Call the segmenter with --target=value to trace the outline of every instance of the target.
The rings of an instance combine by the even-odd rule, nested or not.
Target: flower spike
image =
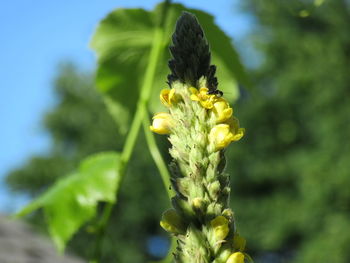
[[[160,134],[166,134],[171,144],[170,154],[173,159],[172,165],[171,182],[176,194],[172,199],[173,208],[164,212],[160,223],[161,227],[178,239],[177,248],[174,252],[175,262],[180,263],[198,262],[205,263],[243,263],[246,255],[243,251],[245,246],[245,240],[237,234],[232,210],[228,207],[230,188],[228,175],[224,173],[225,160],[224,149],[233,142],[241,139],[244,134],[244,129],[239,127],[238,119],[233,116],[233,110],[217,88],[218,83],[215,75],[216,67],[210,64],[210,50],[202,29],[194,15],[184,12],[177,22],[175,32],[172,37],[173,45],[169,48],[173,57],[169,62],[171,73],[168,77],[168,83],[171,89],[163,89],[160,93],[160,99],[163,105],[167,107],[168,113],[159,113],[154,116],[151,130]]]

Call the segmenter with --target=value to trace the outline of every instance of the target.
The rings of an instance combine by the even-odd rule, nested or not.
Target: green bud
[[[229,219],[229,221],[233,221],[234,217],[234,212],[229,208],[225,209],[222,213],[222,215]]]
[[[217,196],[218,192],[219,192],[221,187],[220,186],[220,182],[218,181],[214,181],[214,182],[210,184],[208,188],[209,188],[210,195],[213,196]]]
[[[192,202],[192,206],[197,210],[202,210],[204,205],[203,200],[202,198],[198,197],[197,197],[193,199]]]

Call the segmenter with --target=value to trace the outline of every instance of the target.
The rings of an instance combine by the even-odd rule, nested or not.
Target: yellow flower
[[[215,150],[220,150],[226,147],[230,144],[233,139],[234,136],[233,135],[230,131],[230,126],[227,124],[218,124],[211,129],[209,136],[209,140],[213,142],[214,142],[215,148]]]
[[[237,141],[241,139],[244,135],[245,134],[245,130],[244,128],[240,128],[238,119],[232,116],[231,117],[231,118],[227,120],[227,122],[230,126],[231,133],[233,134],[233,138],[232,141]]]
[[[213,104],[213,111],[215,114],[217,118],[216,122],[219,123],[221,123],[227,120],[231,117],[233,113],[233,109],[231,108],[229,104],[225,99],[221,98],[217,98]]]
[[[181,218],[178,214],[175,209],[169,209],[165,211],[162,216],[162,220],[160,222],[161,227],[168,232],[176,234],[180,234],[185,232],[185,227]]]
[[[228,146],[231,142],[236,141],[237,141],[243,137],[245,130],[244,128],[239,128],[239,123],[237,119],[233,117],[231,117],[226,123],[215,125],[211,130],[209,136],[209,140],[213,142],[214,142],[215,148],[216,150],[220,150]]]
[[[214,230],[214,234],[217,240],[224,240],[227,235],[228,235],[229,231],[230,230],[228,225],[229,221],[223,216],[217,216],[215,219],[211,220],[211,225]]]
[[[244,263],[244,259],[245,257],[243,253],[239,252],[234,252],[236,253],[231,254],[229,258],[227,259],[226,263]]]
[[[171,126],[172,118],[170,114],[168,113],[160,112],[162,113],[157,113],[153,118],[153,122],[151,127],[150,125],[150,130],[156,133],[161,134],[169,134],[171,131]]]
[[[195,88],[189,88],[189,89],[191,93],[191,97],[190,95],[191,100],[200,102],[201,106],[207,109],[212,109],[214,105],[213,105],[217,98],[217,96],[213,95],[209,95],[207,94],[208,90],[208,88],[200,88],[199,91]]]
[[[169,107],[173,104],[172,103],[176,101],[175,89],[162,89],[160,95],[160,99],[163,105]]]

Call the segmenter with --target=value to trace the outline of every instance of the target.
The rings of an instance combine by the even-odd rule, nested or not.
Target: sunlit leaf
[[[59,250],[63,250],[67,242],[80,227],[95,216],[98,202],[102,201],[107,202],[115,202],[117,188],[120,177],[117,171],[119,160],[119,154],[115,153],[108,152],[92,155],[81,162],[77,171],[61,179],[38,198],[22,209],[16,216],[24,216],[42,207],[48,224],[50,234]]]
[[[163,11],[163,4],[159,4],[153,11],[146,11],[142,9],[118,9],[109,14],[99,25],[91,42],[91,47],[95,50],[98,60],[98,67],[96,80],[98,89],[110,98],[109,104],[114,103],[127,110],[131,113],[134,111],[147,64],[155,29],[159,24],[159,20]],[[157,71],[150,101],[150,109],[153,113],[162,109],[159,100],[159,91],[166,86],[166,78],[169,71],[167,65],[170,55],[168,49],[176,21],[182,11],[186,10],[195,14],[203,28],[210,44],[213,57],[213,63],[217,65],[218,70],[219,88],[225,92],[225,96],[231,100],[237,99],[238,95],[237,82],[249,86],[248,81],[242,65],[229,37],[215,24],[212,16],[202,11],[187,8],[179,4],[171,4],[168,9],[165,22],[163,26],[164,34],[164,49],[163,56],[158,64]],[[118,125],[128,126],[128,122],[117,118]]]

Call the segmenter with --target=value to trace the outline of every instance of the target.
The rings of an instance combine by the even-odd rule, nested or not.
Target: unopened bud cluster
[[[176,262],[186,263],[190,262],[199,263],[242,263],[251,258],[244,252],[245,246],[245,241],[237,232],[234,222],[233,211],[228,207],[230,188],[228,175],[224,173],[225,159],[223,150],[232,142],[239,140],[244,134],[244,129],[239,127],[238,119],[233,116],[233,110],[225,99],[214,94],[208,94],[207,80],[202,77],[198,82],[198,88],[192,87],[177,81],[170,84],[172,88],[162,90],[160,94],[160,100],[168,108],[168,112],[159,113],[154,115],[151,130],[159,134],[168,134],[172,146],[170,153],[174,161],[171,165],[171,183],[177,195],[172,198],[173,208],[164,212],[160,225],[167,231],[175,235],[178,240],[178,246],[174,254]]]

